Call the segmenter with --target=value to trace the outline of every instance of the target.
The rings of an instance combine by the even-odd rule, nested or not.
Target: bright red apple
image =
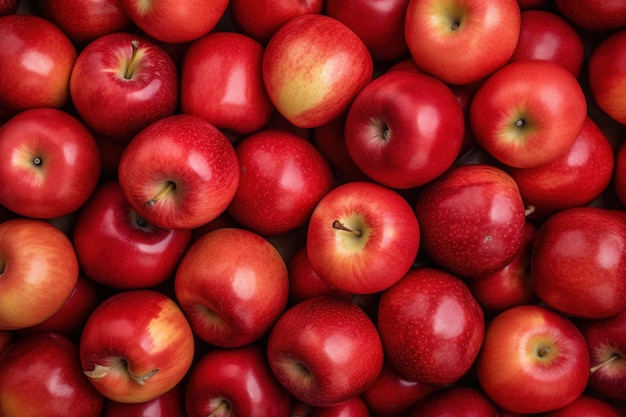
[[[446,416],[465,417],[497,417],[499,414],[495,406],[479,389],[465,386],[454,386],[441,389],[424,398],[413,407],[407,417],[442,417]]]
[[[554,2],[560,13],[567,19],[573,23],[575,27],[584,31],[605,33],[626,27],[626,4],[619,0],[607,0],[603,1],[589,0],[580,0],[576,1],[564,0],[555,0]]]

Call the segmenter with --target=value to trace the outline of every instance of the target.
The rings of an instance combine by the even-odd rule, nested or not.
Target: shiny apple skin
[[[219,410],[215,415],[225,415],[255,417],[286,417],[290,415],[291,397],[275,378],[268,365],[265,349],[256,343],[243,347],[228,349],[216,348],[211,350],[198,359],[186,382],[185,396],[186,408],[189,417],[202,417],[211,415],[221,406],[226,406],[224,412],[229,414],[219,414]]]
[[[477,388],[462,386],[452,386],[441,389],[425,398],[416,404],[408,415],[408,417],[441,417],[445,416],[466,417],[498,417],[499,414],[493,403]]]
[[[32,417],[36,416],[63,417],[99,417],[105,400],[91,385],[80,368],[79,349],[76,344],[65,337],[54,333],[45,332],[28,336],[15,341],[0,357],[0,371],[2,375],[0,379],[0,414],[4,417]]]
[[[236,192],[228,208],[230,215],[241,224],[258,233],[265,236],[285,233],[305,224],[318,203],[331,189],[334,184],[333,173],[327,161],[311,143],[291,132],[281,129],[263,129],[243,139],[236,147],[240,167],[239,184]]]
[[[626,307],[626,225],[615,217],[607,209],[592,207],[579,207],[561,211],[553,215],[543,222],[537,232],[531,258],[531,281],[536,293],[543,302],[564,314],[580,318],[593,319],[605,318],[618,313]]]
[[[3,73],[0,79],[0,109],[13,114],[28,109],[40,107],[61,108],[69,101],[69,80],[77,54],[77,50],[68,37],[54,24],[38,16],[19,13],[0,17],[0,65]],[[46,62],[45,68],[41,63]]]
[[[118,182],[112,181],[99,186],[79,214],[73,229],[73,241],[82,271],[95,282],[119,289],[133,289],[154,287],[173,277],[179,262],[191,242],[191,229],[163,229],[150,224],[139,218],[126,202]],[[102,259],[110,259],[103,263]]]
[[[378,315],[378,327],[388,361],[401,375],[410,380],[431,385],[445,385],[454,383],[468,372],[476,357],[482,344],[485,328],[483,311],[461,279],[445,271],[431,268],[416,268],[411,271],[396,284],[382,293],[380,301]]]
[[[106,399],[101,417],[188,417],[185,410],[184,397],[184,392],[181,383],[171,390],[152,400],[141,403],[121,403]]]
[[[263,128],[269,121],[275,109],[265,90],[262,77],[261,66],[264,49],[255,39],[240,33],[224,32],[213,32],[191,43],[185,54],[181,72],[181,87],[180,100],[181,112],[201,116],[220,129],[240,135],[249,135]]]

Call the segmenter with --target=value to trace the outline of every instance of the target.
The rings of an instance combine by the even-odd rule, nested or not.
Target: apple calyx
[[[90,378],[96,380],[106,377],[110,372],[118,370],[125,373],[137,384],[141,386],[145,386],[147,380],[154,376],[159,371],[158,367],[142,375],[134,375],[129,371],[127,361],[120,359],[113,364],[108,366],[97,364],[94,367],[92,371],[84,371],[85,375]]]
[[[138,40],[135,39],[131,41],[132,50],[132,54],[129,62],[126,68],[124,76],[125,79],[129,80],[133,77],[138,59],[138,55],[137,53],[139,44]]]
[[[153,206],[165,196],[176,188],[176,184],[172,181],[168,181],[167,184],[155,197],[145,203],[150,207]]]
[[[41,158],[37,156],[35,157],[34,157],[32,161],[33,165],[38,166],[42,165],[43,162]]]
[[[542,358],[549,354],[551,351],[550,347],[546,346],[542,346],[544,347],[539,348],[537,352],[538,356]]]
[[[336,220],[332,223],[332,227],[335,229],[352,233],[353,234],[358,237],[362,237],[362,231],[349,228],[342,223],[341,221],[337,220]]]
[[[590,376],[598,370],[622,358],[618,353],[613,353],[609,358],[590,368],[590,374],[589,372]]]

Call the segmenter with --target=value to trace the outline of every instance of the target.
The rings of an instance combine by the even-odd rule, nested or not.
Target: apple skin
[[[192,229],[203,225],[213,220],[226,210],[236,191],[239,180],[239,164],[235,150],[226,136],[209,122],[197,116],[181,114],[177,114],[159,120],[149,125],[133,138],[124,150],[119,165],[118,178],[125,197],[133,209],[145,220],[157,226],[168,229]]]
[[[17,12],[20,2],[20,0],[0,0],[0,17],[6,15],[13,14]]]
[[[271,38],[265,49],[262,65],[262,73],[265,87],[270,99],[276,108],[286,119],[297,127],[312,128],[328,123],[345,111],[358,92],[371,80],[373,73],[373,60],[368,50],[359,37],[341,22],[325,15],[317,14],[309,14],[294,18],[283,25]]]
[[[561,211],[551,216],[542,223],[536,234],[531,257],[531,282],[536,293],[544,303],[567,315],[580,318],[593,319],[605,318],[618,313],[626,307],[626,223],[620,221],[609,210],[595,207],[579,207]]]
[[[520,10],[516,0],[502,0],[486,2],[477,0],[411,0],[406,13],[405,36],[411,55],[419,68],[449,84],[465,85],[480,81],[507,63],[516,47],[520,30]],[[476,44],[489,46],[477,48]]]
[[[354,294],[372,294],[388,288],[402,278],[414,263],[420,244],[420,226],[412,208],[402,196],[393,190],[372,182],[360,182],[356,181],[343,184],[335,188],[322,198],[311,215],[308,225],[306,241],[308,259],[315,272],[327,283],[333,287]]]
[[[465,128],[463,112],[459,103],[449,87],[441,81],[420,71],[394,70],[379,76],[362,89],[351,104],[346,118],[344,136],[348,152],[357,167],[365,174],[377,182],[394,189],[414,188],[426,184],[444,173],[453,163],[459,154],[463,141]]]
[[[624,389],[626,382],[626,308],[615,315],[604,319],[586,320],[581,321],[579,327],[589,347],[592,371],[588,383],[588,388],[593,392],[621,401],[626,401],[626,393]]]
[[[544,10],[529,9],[521,12],[521,19],[520,36],[515,50],[509,62],[533,59],[552,61],[558,63],[571,72],[574,77],[579,78],[585,56],[585,49],[582,37],[574,27],[560,15]]]
[[[188,417],[185,411],[184,394],[181,383],[171,390],[158,397],[153,400],[141,403],[120,403],[106,399],[101,417]]]
[[[576,27],[584,31],[605,33],[620,29],[626,26],[626,4],[618,0],[601,1],[589,0],[574,1],[560,0],[555,0],[554,2],[559,12]]]
[[[117,181],[111,181],[100,185],[78,214],[72,233],[72,239],[82,271],[91,279],[101,284],[118,289],[133,289],[154,287],[173,277],[179,262],[191,241],[191,229],[162,229],[144,221],[130,208]],[[108,262],[101,261],[108,258]]]
[[[0,414],[4,417],[27,417],[34,416],[67,417],[99,417],[105,400],[91,385],[80,368],[79,349],[75,343],[64,336],[55,333],[43,332],[18,339],[0,355],[0,371],[2,375],[0,379]]]
[[[186,315],[196,336],[213,345],[224,347],[239,347],[253,342],[265,335],[284,310],[288,302],[289,282],[287,267],[277,250],[265,239],[249,230],[238,228],[220,228],[207,233],[194,242],[186,252],[177,269],[175,279],[176,299]]]
[[[248,135],[261,129],[268,123],[274,110],[264,87],[261,68],[264,49],[256,40],[244,34],[229,32],[213,32],[191,43],[184,56],[181,74],[180,106],[183,113],[198,115],[212,123],[219,129],[233,132],[239,135]]]
[[[125,10],[131,19],[139,28],[150,36],[158,40],[169,43],[178,44],[193,41],[205,35],[215,28],[227,9],[228,0],[217,0],[208,2],[203,0],[161,0],[151,1],[147,3],[142,0],[121,0]]]
[[[492,165],[482,164],[454,166],[442,176],[425,186],[418,196],[415,207],[418,220],[420,225],[422,246],[428,255],[435,263],[461,277],[470,278],[480,277],[500,270],[510,263],[520,250],[526,221],[524,204],[515,181],[505,171]]]
[[[76,60],[69,84],[72,102],[84,122],[93,130],[116,142],[127,143],[143,128],[153,122],[173,114],[178,107],[178,92],[179,86],[178,71],[172,59],[164,49],[143,37],[128,33],[117,32],[101,36],[91,42],[81,51]],[[132,42],[137,42],[136,49]]]
[[[431,385],[445,385],[454,383],[469,371],[481,347],[485,330],[483,311],[461,279],[445,271],[431,268],[416,268],[407,273],[398,283],[383,292],[380,299],[378,314],[378,328],[389,363],[402,375],[409,380]]]
[[[409,55],[409,51],[405,37],[405,18],[409,0],[395,0],[382,2],[372,1],[335,0],[326,2],[324,13],[342,22],[359,36],[370,52],[375,62],[390,62]]]
[[[246,346],[228,349],[214,348],[199,358],[191,371],[186,383],[185,390],[186,409],[189,417],[218,416],[276,417],[288,417],[291,405],[291,397],[275,378],[268,364],[265,349],[260,344],[252,344]]]
[[[88,199],[98,183],[101,171],[101,158],[99,148],[92,134],[80,120],[65,111],[52,108],[36,108],[23,111],[13,117],[0,127],[0,188],[4,189],[0,196],[0,204],[21,216],[48,219],[65,216],[78,210]]]
[[[451,386],[439,390],[426,397],[416,404],[408,415],[408,417],[442,417],[446,416],[465,417],[498,417],[499,413],[493,403],[477,388],[462,386]]]
[[[327,407],[339,404],[356,395],[362,394],[375,380],[382,368],[384,361],[383,347],[376,326],[361,308],[349,301],[332,296],[318,296],[304,301],[291,307],[282,314],[270,332],[267,344],[268,360],[272,371],[278,380],[292,396],[305,403],[317,407]]]
[[[133,27],[133,23],[123,7],[121,0],[71,0],[67,1],[49,0],[37,0],[37,5],[40,15],[55,24],[77,45],[83,46],[99,37],[109,33],[131,31]]]
[[[607,188],[612,180],[615,163],[615,157],[612,145],[603,132],[591,118],[587,117],[582,129],[574,142],[566,153],[541,166],[532,168],[507,168],[506,170],[514,179],[518,185],[521,195],[530,211],[527,217],[531,219],[545,219],[550,215],[565,209],[587,205],[600,196]]]
[[[530,168],[545,164],[564,154],[571,146],[579,134],[587,117],[587,104],[585,95],[577,79],[562,66],[552,61],[534,60],[525,60],[509,63],[490,76],[478,89],[473,97],[470,109],[470,125],[478,144],[499,161],[509,166],[520,168]]]
[[[77,54],[76,48],[58,26],[36,15],[19,13],[0,17],[0,65],[3,69],[3,75],[0,80],[0,110],[13,114],[23,110],[40,107],[61,108],[69,101],[69,80]],[[47,63],[44,71],[42,67],[42,62]]]
[[[589,59],[588,66],[588,76],[590,92],[595,102],[601,109],[613,119],[622,125],[626,125],[626,112],[624,108],[626,102],[624,98],[623,92],[626,88],[626,83],[624,75],[624,66],[626,61],[624,57],[626,53],[626,29],[623,29],[603,39],[593,50]],[[624,12],[626,15],[626,8]]]
[[[371,415],[367,406],[361,396],[355,396],[337,405],[326,407],[313,407],[300,401],[295,400],[291,410],[290,416],[296,417],[370,417]]]
[[[575,400],[585,389],[589,377],[590,361],[586,342],[580,330],[569,320],[553,310],[536,305],[525,305],[510,308],[496,316],[487,327],[482,348],[475,364],[477,378],[481,388],[494,403],[509,411],[525,414],[547,412],[563,407]]]
[[[85,325],[80,341],[80,362],[85,373],[94,387],[108,399],[119,402],[138,403],[152,400],[164,394],[179,384],[190,369],[194,355],[194,337],[188,322],[177,304],[170,298],[160,292],[152,290],[127,290],[115,294],[103,301],[93,312]]]
[[[56,227],[42,220],[23,218],[17,218],[0,223],[0,256],[1,261],[0,288],[0,330],[13,330],[36,325],[50,318],[63,306],[76,286],[79,274],[78,262],[71,242],[67,236]]]
[[[540,414],[538,417],[621,417],[622,415],[616,408],[602,399],[591,396],[592,395],[583,394],[571,403],[563,408],[545,413]]]
[[[333,187],[334,179],[332,171],[327,161],[311,143],[292,132],[281,129],[263,129],[239,141],[236,147],[240,170],[238,188],[228,208],[230,215],[241,224],[262,235],[274,235],[287,232],[305,224],[318,203]]]
[[[626,141],[622,141],[618,146],[616,150],[614,172],[614,187],[617,195],[621,203],[626,207]]]

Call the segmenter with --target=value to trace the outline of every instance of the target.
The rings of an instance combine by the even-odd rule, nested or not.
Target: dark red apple
[[[453,386],[441,389],[427,396],[416,404],[408,415],[408,417],[443,417],[447,416],[462,417],[498,417],[499,413],[494,405],[479,389],[465,386]]]

